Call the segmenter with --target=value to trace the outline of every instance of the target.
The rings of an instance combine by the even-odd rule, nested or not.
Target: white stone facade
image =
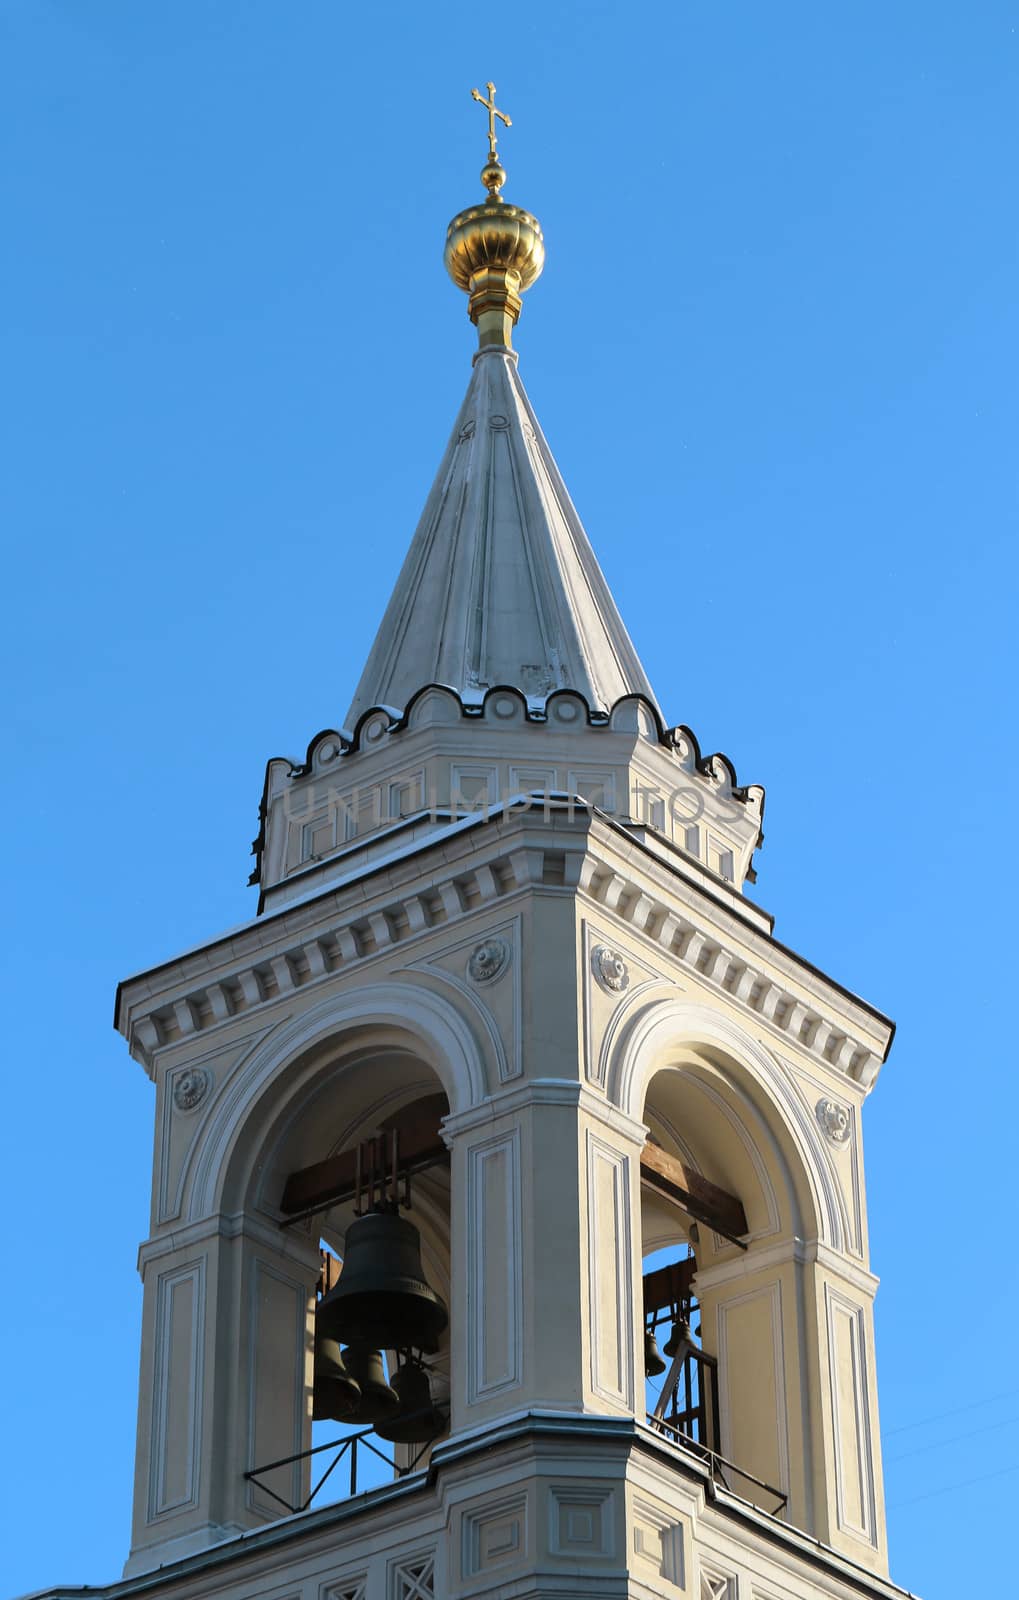
[[[267,1600],[532,1600],[683,1596],[691,1600],[770,1600],[896,1594],[887,1572],[860,1109],[891,1043],[891,1023],[775,940],[770,916],[743,896],[761,834],[763,790],[741,786],[724,756],[702,757],[688,728],[667,729],[504,347],[481,354],[446,456],[353,704],[349,728],[318,734],[302,762],[269,762],[255,849],[260,912],[253,920],[120,985],[116,1021],[157,1088],[150,1236],[140,1250],[144,1311],[133,1538],[123,1583],[95,1594]],[[447,1157],[415,1176],[411,1216],[421,1235],[424,1273],[451,1311],[434,1370],[436,1398],[449,1402],[449,1431],[394,1481],[331,1506],[304,1508],[310,1489],[314,1313],[322,1239],[342,1258],[354,1208],[347,1198],[302,1221],[282,1211],[287,1178],[365,1141],[398,1112],[443,1094]],[[668,1439],[645,1413],[643,1260],[656,1250],[693,1244],[702,1351],[717,1363],[719,1454]],[[736,1206],[746,1232],[699,1221],[646,1179],[651,1148]]]
[[[752,873],[752,855],[760,840],[764,795],[760,787],[741,788],[728,761],[720,753],[703,759],[689,729],[664,730],[650,704],[633,695],[620,700],[606,716],[595,720],[582,696],[561,691],[537,706],[512,689],[490,691],[473,706],[452,691],[434,685],[415,697],[403,715],[377,708],[359,726],[355,739],[330,730],[317,736],[302,763],[274,759],[267,770],[255,879],[262,889],[262,909],[303,894],[335,873],[334,859],[341,850],[350,864],[349,845],[386,829],[398,845],[397,823],[415,821],[417,834],[450,815],[487,816],[508,803],[518,809],[543,809],[555,796],[572,796],[625,823],[649,829],[704,867],[711,876],[738,890]]]
[[[486,1441],[466,1441],[437,1449],[435,1470],[414,1475],[376,1493],[278,1522],[211,1550],[92,1594],[105,1600],[130,1594],[172,1595],[175,1600],[253,1600],[462,1600],[483,1595],[498,1600],[555,1597],[578,1600],[800,1600],[811,1595],[833,1600],[899,1600],[905,1591],[790,1529],[785,1529],[711,1481],[702,1467],[639,1425],[605,1421],[578,1424],[570,1419],[530,1418],[507,1424]],[[69,1600],[81,1591],[58,1590],[53,1600]]]
[[[639,1159],[646,1132],[743,1200],[749,1227],[747,1252],[702,1228],[697,1283],[706,1346],[720,1361],[723,1454],[789,1496],[782,1524],[759,1512],[780,1542],[795,1527],[878,1576],[885,1558],[859,1107],[890,1037],[887,1022],[774,943],[765,917],[641,835],[568,802],[430,828],[398,854],[384,847],[306,898],[122,987],[119,1022],[158,1084],[158,1132],[152,1236],[141,1252],[147,1307],[132,1574],[277,1521],[280,1508],[243,1477],[246,1469],[305,1448],[310,1441],[310,1323],[319,1231],[341,1252],[349,1215],[339,1206],[309,1232],[280,1228],[279,1199],[287,1173],[357,1141],[394,1109],[441,1086],[449,1101],[450,1171],[422,1184],[414,1205],[429,1278],[452,1306],[447,1353],[452,1436],[432,1454],[440,1495],[454,1494],[456,1450],[494,1447],[511,1428],[527,1455],[537,1423],[566,1427],[573,1465],[609,1431],[618,1468],[612,1541],[590,1532],[608,1572],[638,1535],[642,1549],[673,1549],[650,1513],[637,1518],[629,1475],[641,1461],[649,1507],[691,1483],[684,1571],[697,1568],[704,1472],[643,1428],[641,1254],[683,1236],[683,1218],[641,1189]],[[436,1561],[450,1575],[468,1536],[450,1534],[446,1507]],[[564,1526],[594,1528],[604,1514],[584,1498]],[[303,1466],[277,1484],[298,1504]],[[386,1518],[409,1491],[402,1483],[384,1498]],[[837,1129],[819,1110],[839,1107]]]

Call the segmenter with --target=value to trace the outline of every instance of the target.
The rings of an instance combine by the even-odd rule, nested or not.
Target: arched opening
[[[425,1464],[435,1443],[449,1431],[450,1351],[448,1312],[451,1302],[450,1217],[450,1172],[439,1124],[450,1108],[436,1078],[430,1085],[397,1070],[381,1105],[377,1101],[346,1130],[346,1140],[330,1155],[338,1197],[316,1211],[324,1268],[316,1296],[312,1388],[312,1457],[308,1495],[318,1504],[371,1488]],[[384,1317],[397,1328],[393,1335],[363,1334],[364,1305],[395,1300],[396,1308]],[[382,1052],[357,1063],[378,1090],[397,1063]],[[355,1294],[360,1313],[351,1310],[352,1273],[363,1287]],[[416,1327],[421,1309],[428,1314],[429,1332]],[[337,1327],[332,1315],[346,1304],[347,1318]],[[431,1323],[443,1323],[432,1337]]]
[[[712,1468],[731,1490],[773,1512],[781,1509],[792,1491],[792,1436],[802,1430],[798,1399],[787,1381],[787,1346],[799,1337],[800,1273],[792,1247],[801,1239],[806,1180],[794,1181],[787,1152],[745,1070],[715,1047],[675,1042],[660,1051],[647,1079],[642,1115],[649,1132],[646,1155],[661,1152],[685,1171],[694,1203],[683,1205],[645,1180],[641,1193],[641,1230],[646,1328],[659,1342],[648,1358],[662,1369],[649,1377],[646,1398],[649,1423],[680,1446],[712,1460]],[[742,1210],[744,1220],[738,1231],[724,1226],[724,1211],[697,1205],[697,1179],[702,1179]]]
[[[721,1430],[717,1352],[705,1343],[696,1286],[698,1255],[704,1260],[702,1234],[708,1241],[713,1231],[682,1204],[645,1180],[641,1188],[641,1240],[645,1334],[645,1409],[648,1422],[674,1441],[700,1452],[721,1453]],[[651,1082],[643,1109],[650,1149],[680,1162],[685,1172],[705,1176],[700,1158],[680,1132],[689,1122],[679,1071],[663,1070]]]
[[[252,1434],[247,1476],[249,1509],[266,1519],[361,1492],[426,1463],[431,1447],[448,1429],[450,1330],[445,1319],[451,1298],[450,1174],[439,1126],[450,1105],[438,1074],[404,1033],[376,1028],[322,1041],[279,1073],[234,1149],[224,1199],[236,1185],[246,1214],[271,1219],[285,1251],[303,1253],[303,1315],[294,1316],[294,1293],[262,1251],[251,1318]],[[426,1292],[443,1308],[442,1327],[426,1347],[417,1334],[385,1344],[362,1336],[367,1303],[398,1308],[413,1308],[405,1256],[397,1263],[388,1243],[394,1231],[411,1249],[411,1274]],[[336,1299],[346,1260],[353,1264],[361,1226],[361,1279],[367,1266],[368,1292],[339,1308]],[[377,1230],[365,1256],[364,1222]]]

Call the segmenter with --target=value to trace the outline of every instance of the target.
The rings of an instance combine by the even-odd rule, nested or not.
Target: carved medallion
[[[570,723],[576,721],[579,715],[579,706],[574,702],[566,700],[556,702],[553,708],[553,714],[559,722]]]
[[[815,1113],[817,1121],[829,1142],[837,1146],[844,1146],[849,1142],[851,1131],[851,1115],[849,1109],[832,1099],[823,1096],[816,1104]]]
[[[492,938],[478,945],[471,954],[467,963],[467,975],[476,983],[487,983],[498,977],[508,966],[510,958],[510,949],[506,941],[498,938]]]
[[[617,952],[605,946],[599,946],[593,951],[592,960],[594,974],[603,987],[610,991],[621,992],[627,988],[629,981],[629,972],[623,957]]]
[[[193,1067],[184,1070],[176,1077],[173,1087],[174,1102],[178,1110],[189,1111],[197,1107],[206,1096],[211,1086],[212,1080],[211,1072],[201,1067]]]

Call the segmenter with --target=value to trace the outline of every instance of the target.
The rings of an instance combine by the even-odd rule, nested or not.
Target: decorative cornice
[[[444,1117],[442,1124],[443,1136],[449,1146],[455,1137],[489,1127],[506,1117],[514,1117],[524,1108],[553,1105],[577,1108],[641,1149],[646,1141],[648,1129],[578,1079],[539,1078],[528,1080],[498,1092],[480,1104]]]
[[[117,1019],[135,1054],[152,1073],[155,1056],[162,1048],[219,1027],[238,1014],[269,1007],[282,996],[326,982],[440,926],[454,926],[523,890],[583,895],[657,947],[738,1010],[751,1014],[777,1037],[794,1041],[810,1058],[868,1090],[882,1064],[874,1040],[890,1043],[891,1024],[857,1000],[852,1001],[877,1023],[870,1035],[854,1026],[836,1002],[837,986],[804,964],[790,982],[775,970],[776,947],[791,968],[799,959],[716,904],[696,883],[664,869],[654,856],[636,852],[638,861],[660,872],[659,898],[625,861],[612,867],[589,847],[592,834],[610,846],[618,832],[604,818],[573,815],[571,833],[555,812],[547,824],[524,813],[479,824],[464,834],[464,859],[445,860],[442,873],[413,893],[387,896],[384,882],[370,892],[371,867],[361,879],[254,922],[228,942],[223,967],[213,967],[208,949],[186,958],[188,965],[215,972],[169,1000],[153,995],[142,975],[122,986]],[[497,847],[482,861],[470,860],[488,841]],[[248,960],[235,959],[242,942],[249,946]],[[430,843],[448,849],[449,839],[440,834]],[[352,892],[359,896],[356,910],[349,905]]]
[[[514,686],[499,685],[470,696],[446,684],[430,683],[420,688],[402,709],[379,705],[364,711],[352,731],[323,728],[310,740],[303,760],[276,756],[267,763],[259,811],[259,831],[251,846],[256,863],[248,882],[260,885],[274,769],[283,767],[285,782],[296,782],[326,770],[341,770],[345,761],[379,749],[388,739],[418,727],[415,713],[425,696],[438,695],[448,701],[451,710],[462,720],[487,723],[499,728],[529,724],[544,726],[561,721],[573,731],[578,723],[592,730],[650,735],[654,744],[673,755],[684,772],[702,779],[726,798],[746,807],[759,825],[755,849],[763,842],[764,789],[758,785],[740,785],[733,762],[722,752],[703,755],[693,730],[683,724],[667,729],[654,703],[638,693],[618,699],[607,712],[592,707],[582,692],[562,688],[546,696],[526,696]],[[517,710],[510,725],[498,707],[511,699]]]
[[[514,1454],[554,1462],[557,1472],[574,1460],[589,1470],[593,1455],[603,1476],[605,1462],[627,1463],[627,1474],[656,1472],[649,1489],[678,1491],[681,1478],[697,1498],[696,1511],[709,1548],[717,1525],[736,1525],[757,1563],[765,1550],[788,1574],[787,1587],[803,1590],[804,1581],[834,1595],[850,1588],[866,1600],[913,1600],[907,1591],[787,1523],[765,1513],[711,1479],[707,1464],[635,1419],[536,1410],[519,1412],[443,1440],[432,1453],[432,1465],[356,1496],[243,1531],[209,1548],[189,1553],[102,1586],[56,1586],[36,1594],[31,1600],[127,1600],[154,1595],[220,1592],[229,1586],[283,1591],[279,1571],[351,1546],[355,1540],[374,1539],[376,1549],[396,1544],[398,1520],[406,1533],[410,1507],[416,1502],[432,1517],[440,1505],[435,1493],[436,1473],[459,1473],[452,1486],[501,1467]],[[252,1567],[271,1576],[252,1586]],[[668,1475],[658,1481],[659,1463]],[[593,1592],[590,1578],[584,1593]]]
[[[785,1239],[774,1245],[759,1245],[748,1255],[740,1255],[699,1271],[696,1276],[696,1290],[701,1294],[745,1278],[752,1278],[791,1263],[802,1265],[817,1265],[858,1291],[865,1299],[873,1300],[879,1285],[879,1278],[845,1254],[818,1240],[805,1241],[796,1239]]]
[[[288,1257],[314,1274],[318,1272],[320,1265],[318,1241],[294,1229],[281,1230],[277,1222],[248,1213],[218,1214],[191,1223],[170,1225],[139,1245],[137,1260],[139,1274],[143,1276],[149,1264],[172,1256],[199,1251],[213,1240],[246,1237],[275,1254]]]

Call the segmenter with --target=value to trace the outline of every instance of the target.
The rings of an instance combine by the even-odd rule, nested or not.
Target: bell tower
[[[466,296],[479,341],[465,398],[344,724],[317,734],[301,759],[268,762],[255,850],[258,912],[250,921],[120,984],[116,1023],[157,1089],[151,1228],[139,1256],[144,1305],[133,1541],[124,1576],[131,1591],[305,1600],[687,1596],[695,1600],[899,1594],[887,1573],[860,1111],[892,1041],[890,1022],[774,938],[772,918],[743,893],[760,840],[764,794],[662,714],[522,385],[512,341],[525,293],[542,273],[545,243],[537,218],[506,199],[495,125],[510,125],[489,83],[484,195],[448,226],[445,267]]]

